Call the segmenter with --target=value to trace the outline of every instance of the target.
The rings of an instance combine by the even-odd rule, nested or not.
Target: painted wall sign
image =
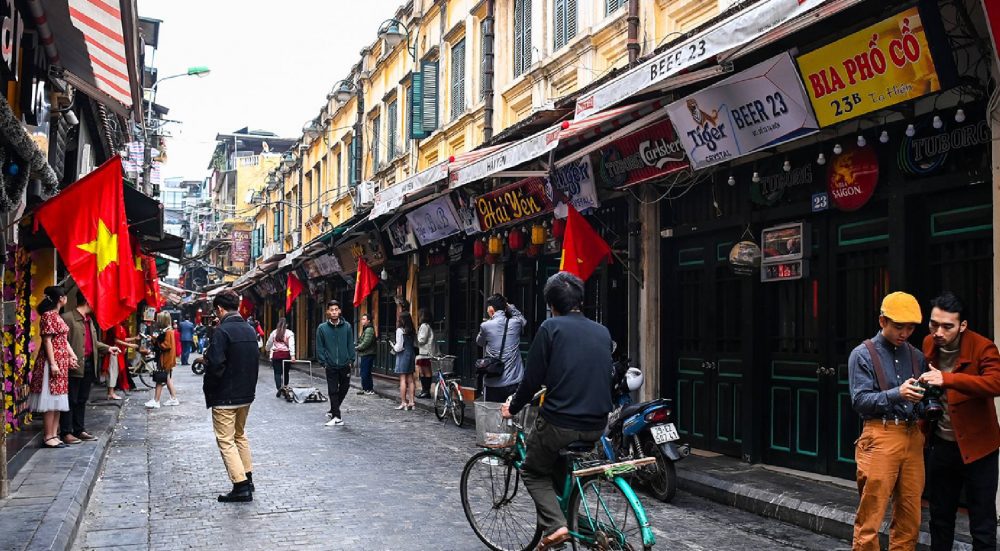
[[[249,262],[250,256],[251,232],[239,230],[232,231],[232,243],[231,260],[234,262]]]
[[[553,206],[546,193],[544,181],[540,178],[528,178],[483,195],[477,198],[475,203],[481,229],[485,232],[495,228],[517,223],[551,211]]]
[[[581,212],[600,206],[596,188],[592,166],[589,156],[585,156],[584,158],[557,169],[552,174],[546,181],[545,188],[547,197],[554,205],[554,213],[557,218],[565,218],[568,214],[568,207],[560,198],[567,198],[577,211]]]
[[[788,172],[781,171],[775,174],[767,174],[760,176],[760,182],[751,183],[751,200],[758,205],[771,206],[778,202],[783,196],[786,189],[805,185],[810,186],[813,182],[813,166],[811,162],[795,168]]]
[[[671,104],[667,108],[670,117],[686,150],[692,166],[698,169],[731,160],[737,157],[799,137],[816,132],[818,128],[791,56],[785,53],[765,61],[699,92]]]
[[[388,223],[387,228],[387,233],[393,253],[397,255],[404,254],[411,251],[416,250],[418,246],[415,235],[411,231],[408,218],[404,215],[399,215]]]
[[[450,198],[446,195],[405,214],[411,230],[421,245],[426,245],[453,235],[462,230]]]
[[[941,90],[940,82],[918,9],[913,7],[797,59],[818,121],[824,127]]]
[[[852,146],[844,148],[841,154],[833,156],[829,164],[827,179],[828,193],[833,206],[842,211],[854,211],[866,204],[873,194],[878,181],[879,169],[878,159],[873,147],[859,147]]]
[[[600,150],[599,170],[603,181],[614,187],[627,187],[690,168],[681,142],[677,137],[669,119],[664,119],[625,137]]]
[[[916,126],[916,134],[912,137],[904,137],[901,143],[898,156],[898,163],[901,170],[909,174],[920,176],[934,173],[944,165],[950,153],[957,150],[987,144],[991,142],[991,129],[988,120],[981,119],[977,121],[970,121],[950,129],[946,126],[939,130],[933,128],[931,120],[926,120]],[[953,117],[941,117],[945,120],[952,121]]]

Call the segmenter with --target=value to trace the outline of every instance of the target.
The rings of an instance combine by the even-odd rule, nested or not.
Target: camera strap
[[[865,339],[864,344],[869,352],[880,389],[884,391],[895,387],[889,383],[890,377],[885,371],[874,342],[870,339]],[[908,343],[904,343],[908,349],[911,360],[911,374],[912,378],[918,378],[921,372],[920,359],[920,355],[916,349]]]

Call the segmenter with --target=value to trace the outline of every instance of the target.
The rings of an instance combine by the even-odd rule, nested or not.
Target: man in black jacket
[[[510,402],[501,409],[505,418],[517,414],[544,384],[547,389],[534,431],[529,435],[523,473],[525,486],[535,502],[543,535],[539,549],[547,549],[568,540],[570,535],[553,487],[552,476],[562,448],[575,441],[593,442],[599,439],[607,423],[607,416],[613,406],[611,391],[613,370],[611,337],[607,328],[586,318],[580,311],[584,296],[584,281],[568,272],[559,272],[548,279],[544,288],[544,297],[554,316],[542,323],[530,347],[524,377]]]
[[[253,498],[252,462],[249,442],[245,433],[245,426],[251,403],[254,399],[259,366],[257,334],[238,312],[240,300],[238,295],[231,291],[225,291],[214,297],[213,306],[220,320],[205,354],[206,365],[203,386],[207,407],[212,409],[213,426],[217,441],[226,469],[234,488],[227,494],[218,496],[219,502],[250,502]]]

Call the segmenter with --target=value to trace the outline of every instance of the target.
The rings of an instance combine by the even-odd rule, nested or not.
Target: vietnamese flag
[[[291,312],[292,305],[295,300],[303,290],[303,286],[300,280],[293,273],[289,273],[287,278],[286,291],[286,313]]]
[[[240,303],[238,310],[240,314],[244,319],[248,318],[252,316],[254,311],[254,305],[247,297],[242,297]]]
[[[363,258],[359,258],[358,262],[357,277],[354,298],[354,307],[360,307],[366,297],[370,295],[375,289],[378,283],[378,277],[368,265]]]
[[[159,313],[164,303],[159,284],[158,272],[155,259],[145,255],[141,255],[144,268],[144,272],[145,294],[144,298],[148,305],[153,307]]]
[[[571,204],[567,204],[568,208],[568,213],[564,235],[560,270],[571,273],[586,281],[601,262],[611,257],[611,248]]]
[[[93,309],[98,326],[106,330],[122,321],[134,311],[134,304],[130,306],[133,285],[135,281],[133,257],[124,203],[121,159],[114,156],[94,171],[67,187],[60,193],[39,207],[35,214],[35,223],[43,226],[78,287]]]

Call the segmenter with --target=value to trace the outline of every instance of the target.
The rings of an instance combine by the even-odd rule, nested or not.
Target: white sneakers
[[[344,422],[338,417],[334,417],[324,425],[329,427],[332,426],[340,426],[344,425]]]
[[[151,399],[144,404],[145,407],[149,409],[159,409],[161,406],[159,402],[154,399]]]
[[[180,405],[180,402],[175,398],[170,398],[164,402],[164,405],[169,406],[176,406]]]
[[[155,399],[151,399],[144,404],[146,408],[151,409],[159,409],[161,406],[160,402],[156,401]],[[163,405],[168,406],[177,406],[181,403],[175,398],[171,398],[163,402]]]

